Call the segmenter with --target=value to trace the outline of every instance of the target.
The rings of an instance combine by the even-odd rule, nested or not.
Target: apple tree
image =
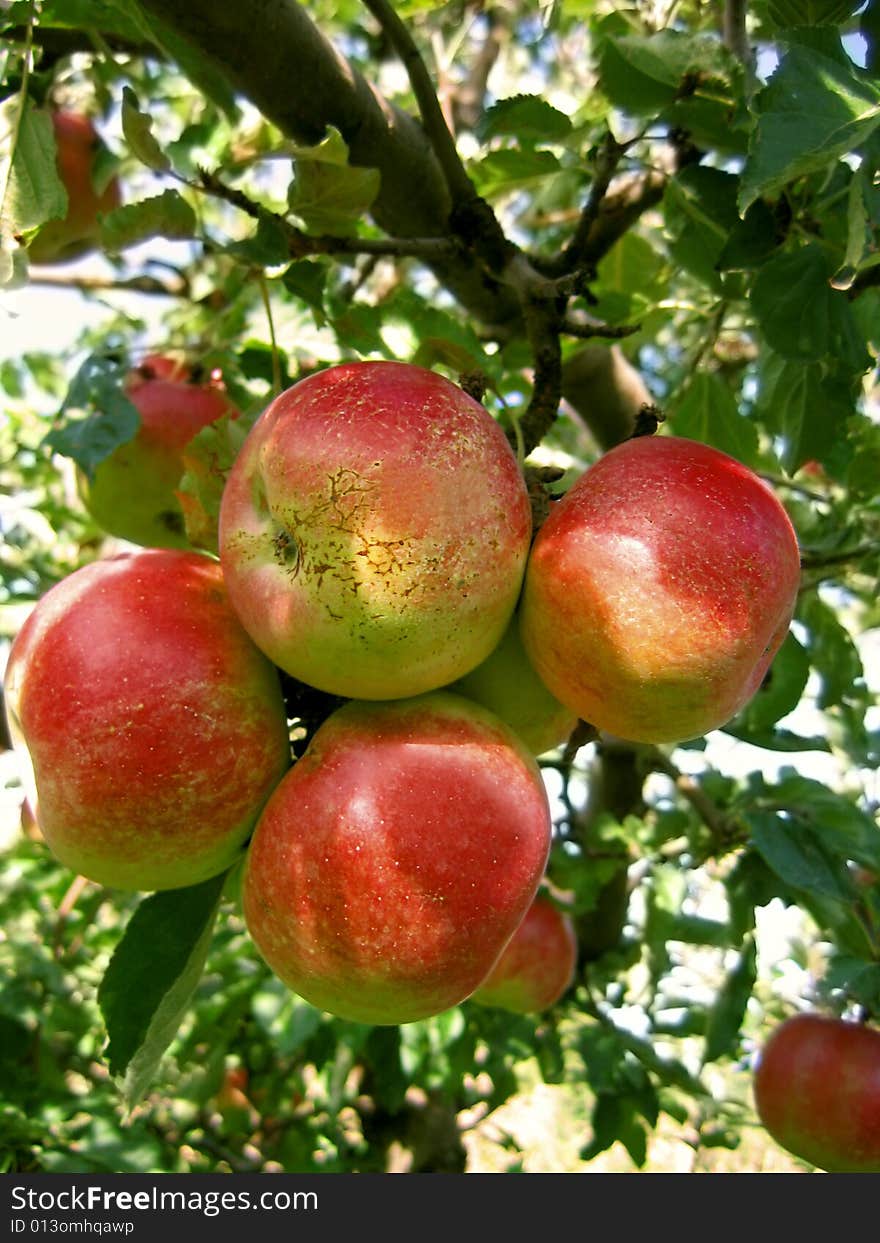
[[[6,1170],[455,1170],[477,1169],[473,1134],[538,1080],[565,1093],[577,1169],[617,1150],[633,1168],[651,1167],[654,1134],[678,1135],[697,1169],[760,1130],[752,1086],[755,1062],[774,1027],[802,1010],[873,1031],[880,1023],[880,832],[878,826],[880,485],[880,3],[876,0],[650,0],[460,0],[440,7],[420,0],[237,0],[5,0],[0,7],[0,289],[6,317],[40,293],[46,340],[1,357],[0,637],[5,655],[39,600],[82,568],[139,545],[184,549],[215,561],[224,486],[259,415],[290,386],[345,363],[406,362],[452,381],[502,429],[538,534],[578,479],[619,445],[676,437],[721,452],[761,480],[797,534],[794,569],[766,562],[759,595],[791,602],[759,683],[703,736],[602,725],[528,668],[516,634],[490,673],[472,669],[456,688],[516,723],[538,760],[553,822],[541,899],[564,916],[558,995],[533,1010],[475,994],[416,1021],[374,1023],[314,1006],[268,968],[249,934],[242,908],[242,859],[194,885],[102,884],[52,857],[5,736],[4,908],[0,1136]],[[658,670],[759,578],[720,573],[648,635],[655,581],[605,577],[608,599],[626,587]],[[325,721],[357,720],[360,767],[378,710],[344,706],[347,697],[280,670],[293,772]],[[624,473],[615,512],[658,513],[657,555],[686,570],[705,526],[698,511],[664,536],[664,504]],[[771,1128],[797,1160],[876,1165],[878,1147],[856,1159],[835,1122],[805,1149],[786,1122]],[[60,673],[45,692],[73,751],[80,714]],[[303,548],[279,528],[273,550],[291,578],[302,570]],[[542,695],[555,713],[547,735],[527,716]],[[433,486],[417,445],[407,451],[422,494]],[[530,1168],[530,1153],[511,1137],[506,1168]],[[428,813],[432,790],[415,779],[405,798]],[[827,1056],[826,1075],[845,1071],[845,1038]],[[54,306],[67,321],[58,344],[47,327]],[[532,644],[560,646],[551,623]],[[495,570],[498,550],[485,546],[483,574]]]

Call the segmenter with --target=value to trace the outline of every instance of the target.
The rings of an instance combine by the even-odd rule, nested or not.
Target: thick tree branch
[[[549,323],[525,325],[522,291],[503,278],[506,268],[518,253],[505,237],[488,205],[478,197],[454,207],[444,173],[420,123],[388,102],[342,57],[295,0],[237,0],[234,5],[216,4],[214,0],[139,0],[143,11],[167,26],[196,49],[287,136],[299,142],[316,143],[331,125],[338,129],[348,146],[352,163],[379,169],[382,183],[372,211],[376,223],[394,239],[461,239],[462,245],[434,256],[421,253],[422,259],[470,316],[487,326],[500,340],[526,331],[535,349],[536,385],[534,430],[529,415],[529,440],[543,427],[558,404],[559,363],[547,337]],[[664,174],[652,171],[627,178],[605,195],[584,239],[584,261],[595,264],[645,210],[661,199],[667,181]],[[562,374],[563,395],[590,422],[594,395],[575,370]]]
[[[291,0],[236,0],[236,4],[218,4],[213,0],[141,0],[142,9],[175,31],[205,57],[284,134],[299,142],[316,143],[331,125],[337,128],[348,145],[352,164],[378,169],[382,181],[372,212],[376,223],[393,237],[448,237],[452,201],[444,174],[420,123],[382,98],[339,53],[316,26],[303,7]],[[469,255],[458,252],[440,261],[427,261],[437,278],[473,316],[503,331],[520,320],[517,298]]]

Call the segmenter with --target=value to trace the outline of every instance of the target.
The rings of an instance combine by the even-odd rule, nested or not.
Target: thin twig
[[[559,271],[568,272],[583,266],[593,230],[612,178],[626,149],[626,145],[618,143],[609,130],[597,151],[595,172],[588,197],[574,233],[559,255],[557,263]]]
[[[406,70],[417,101],[423,126],[442,170],[454,203],[466,202],[475,196],[474,187],[457,152],[454,139],[447,125],[429,73],[422,57],[407,28],[387,0],[364,0],[364,4],[374,16],[388,36]]]
[[[30,284],[48,287],[78,289],[84,292],[95,292],[115,290],[128,291],[153,296],[163,296],[176,299],[188,296],[188,285],[183,275],[174,285],[146,275],[141,275],[125,278],[114,278],[110,277],[43,272],[31,267],[29,274]]]
[[[694,779],[681,771],[661,749],[655,747],[648,750],[648,758],[653,768],[670,778],[676,789],[694,809],[712,835],[712,851],[726,852],[744,840],[743,829],[737,821],[723,812]]]
[[[632,335],[640,330],[641,324],[627,325],[611,325],[587,316],[577,319],[567,315],[562,321],[560,327],[561,332],[567,335],[582,339],[598,337],[613,339],[621,339]]]
[[[260,272],[259,280],[260,290],[269,329],[272,363],[272,385],[273,397],[281,393],[281,362],[279,352],[267,282],[264,272]]]
[[[747,65],[750,56],[746,26],[746,20],[747,0],[725,0],[722,21],[722,37],[724,45],[742,64]]]
[[[205,192],[236,207],[255,220],[270,220],[284,233],[290,255],[293,259],[319,254],[391,256],[398,257],[416,257],[425,260],[438,260],[449,257],[456,251],[456,244],[446,237],[376,238],[345,237],[325,234],[309,234],[298,228],[283,216],[258,203],[241,190],[226,184],[217,174],[205,169],[200,169],[198,182],[185,182],[190,188]]]

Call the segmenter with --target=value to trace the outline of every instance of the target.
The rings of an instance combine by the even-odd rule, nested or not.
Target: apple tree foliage
[[[404,358],[474,384],[524,457],[538,507],[646,416],[734,455],[766,478],[793,517],[802,550],[802,587],[792,630],[755,699],[716,735],[677,748],[636,745],[584,731],[541,759],[556,809],[550,879],[573,900],[581,953],[575,987],[548,1013],[524,1017],[467,1002],[433,1019],[391,1029],[334,1020],[292,995],[258,960],[242,929],[236,872],[191,889],[132,898],[79,881],[51,860],[28,823],[3,853],[0,1024],[0,1160],[6,1170],[385,1169],[396,1146],[417,1170],[466,1168],[461,1121],[495,1109],[522,1087],[524,1070],[573,1090],[585,1161],[619,1142],[639,1168],[662,1114],[695,1145],[735,1144],[753,1116],[748,1091],[717,1092],[718,1074],[744,1072],[769,1029],[796,1005],[880,1021],[880,834],[877,823],[880,480],[880,3],[830,0],[476,2],[212,0],[11,0],[0,11],[0,283],[9,309],[25,286],[79,289],[90,317],[73,344],[0,362],[0,636],[6,646],[29,607],[53,582],[106,549],[71,482],[135,433],[138,417],[120,387],[132,359],[171,346],[222,372],[245,421],[201,432],[181,484],[192,543],[212,551],[223,472],[270,395],[316,369],[346,358]],[[124,204],[102,219],[100,255],[61,270],[28,269],[26,241],[65,207],[45,108],[62,103],[94,114],[107,144],[94,177],[121,177]],[[794,942],[765,942],[766,912],[798,916]],[[327,709],[319,697],[293,703],[306,733]]]

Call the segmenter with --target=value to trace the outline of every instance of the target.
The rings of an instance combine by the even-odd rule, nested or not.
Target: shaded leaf
[[[709,1011],[705,1037],[703,1060],[706,1064],[725,1056],[731,1055],[737,1050],[739,1034],[757,976],[757,950],[754,936],[747,936],[734,968],[728,973]]]
[[[194,211],[175,189],[167,189],[161,194],[137,202],[124,204],[108,213],[101,222],[101,241],[107,252],[116,253],[126,248],[154,237],[164,237],[170,239],[189,239],[195,237],[197,221]]]
[[[734,396],[724,379],[715,372],[700,371],[693,375],[680,397],[676,394],[667,407],[670,425],[675,434],[710,444],[749,465],[757,466],[759,457],[757,428],[738,409]]]
[[[54,426],[44,439],[44,444],[52,451],[71,458],[89,478],[93,478],[96,467],[118,447],[134,438],[141,424],[140,414],[125,392],[124,387],[127,365],[124,361],[102,355],[91,355],[83,362],[73,379]]]
[[[112,1075],[125,1076],[125,1096],[130,1106],[141,1097],[178,1028],[204,968],[223,889],[225,873],[193,887],[155,893],[144,899],[133,914],[106,970],[97,995],[110,1040],[105,1055]]]
[[[784,358],[804,362],[813,362],[830,356],[852,372],[864,371],[870,362],[863,339],[858,331],[849,302],[843,292],[832,289],[825,251],[820,243],[812,242],[794,250],[783,252],[770,259],[759,271],[751,291],[751,304],[762,332],[769,345]]]

